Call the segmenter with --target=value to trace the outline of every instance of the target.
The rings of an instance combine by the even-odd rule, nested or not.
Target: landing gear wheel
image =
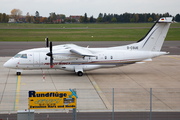
[[[21,75],[21,72],[17,72],[16,75]]]
[[[83,72],[79,71],[77,72],[78,76],[83,76]]]

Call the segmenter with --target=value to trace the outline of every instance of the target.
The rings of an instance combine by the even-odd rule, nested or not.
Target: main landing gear
[[[83,68],[82,70],[83,66],[81,65],[76,65],[75,68],[75,72],[78,76],[82,77],[80,76],[83,76]]]
[[[83,72],[82,71],[78,71],[77,74],[79,76],[83,76]]]

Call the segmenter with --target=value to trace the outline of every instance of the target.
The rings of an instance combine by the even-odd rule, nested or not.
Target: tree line
[[[8,22],[9,20],[9,18],[13,18],[16,22],[20,22],[35,23],[126,23],[133,22],[137,23],[148,22],[152,22],[157,20],[162,17],[173,17],[173,20],[180,22],[180,14],[178,14],[174,17],[168,13],[169,12],[163,14],[147,13],[141,13],[143,14],[135,13],[126,13],[128,12],[121,14],[113,14],[99,13],[98,17],[96,18],[95,19],[92,15],[89,19],[87,16],[87,13],[84,14],[84,16],[78,16],[78,18],[75,18],[71,16],[69,17],[67,17],[63,14],[50,13],[49,17],[42,17],[38,11],[36,11],[34,17],[33,15],[29,15],[29,11],[26,15],[27,16],[22,16],[22,11],[19,9],[14,9],[11,11],[11,15],[7,15],[4,13],[0,13],[0,22],[3,23]]]
[[[152,22],[157,20],[162,17],[173,17],[173,20],[179,22],[180,22],[180,14],[176,14],[176,16],[175,17],[171,15],[168,12],[163,14],[147,13],[140,14],[136,13],[124,13],[119,15],[117,14],[113,14],[99,13],[98,18],[96,19],[92,18],[94,17],[92,16],[88,19],[86,19],[87,14],[85,12],[85,15],[81,17],[81,18],[80,22],[83,23],[89,23],[87,22],[92,23],[96,22],[99,23],[126,23],[133,22],[137,23],[148,22]]]
[[[4,13],[0,13],[0,23],[7,23],[9,20],[9,15],[7,15]]]
[[[163,14],[159,14],[151,13],[153,14],[147,13],[142,14],[132,13],[126,13],[118,15],[119,14],[113,14],[99,13],[99,15],[96,21],[94,22],[103,23],[121,23],[136,22],[136,23],[141,22],[152,22],[157,20],[162,17],[171,17],[173,16],[168,13]],[[178,21],[180,21],[180,20],[177,16],[176,14],[176,17],[174,19]],[[90,23],[92,22],[90,21],[89,21]],[[85,23],[84,20],[83,22]]]

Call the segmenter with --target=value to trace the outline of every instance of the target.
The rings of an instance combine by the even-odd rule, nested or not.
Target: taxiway
[[[71,89],[76,88],[78,96],[77,109],[80,111],[111,111],[112,107],[112,88],[116,89],[115,90],[115,111],[149,111],[149,101],[150,88],[154,89],[153,90],[153,111],[179,111],[180,107],[180,98],[179,94],[180,90],[180,55],[166,55],[160,57],[154,58],[152,62],[148,62],[143,64],[135,64],[127,66],[107,69],[99,69],[91,71],[87,71],[82,77],[79,77],[72,72],[68,72],[60,70],[24,70],[21,76],[16,76],[16,70],[12,69],[4,68],[3,65],[10,57],[0,57],[0,112],[5,111],[14,111],[19,110],[28,109],[28,90],[43,91],[62,91]],[[45,73],[45,79],[43,79],[43,73]]]

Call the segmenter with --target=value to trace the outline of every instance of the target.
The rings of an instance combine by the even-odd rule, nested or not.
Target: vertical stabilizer
[[[160,51],[163,43],[167,34],[168,31],[171,23],[172,21],[172,17],[164,17],[166,18],[161,18],[158,20],[156,22],[150,30],[146,35],[145,37],[144,37],[140,40],[139,40],[137,44],[139,45],[139,49],[142,51]]]

